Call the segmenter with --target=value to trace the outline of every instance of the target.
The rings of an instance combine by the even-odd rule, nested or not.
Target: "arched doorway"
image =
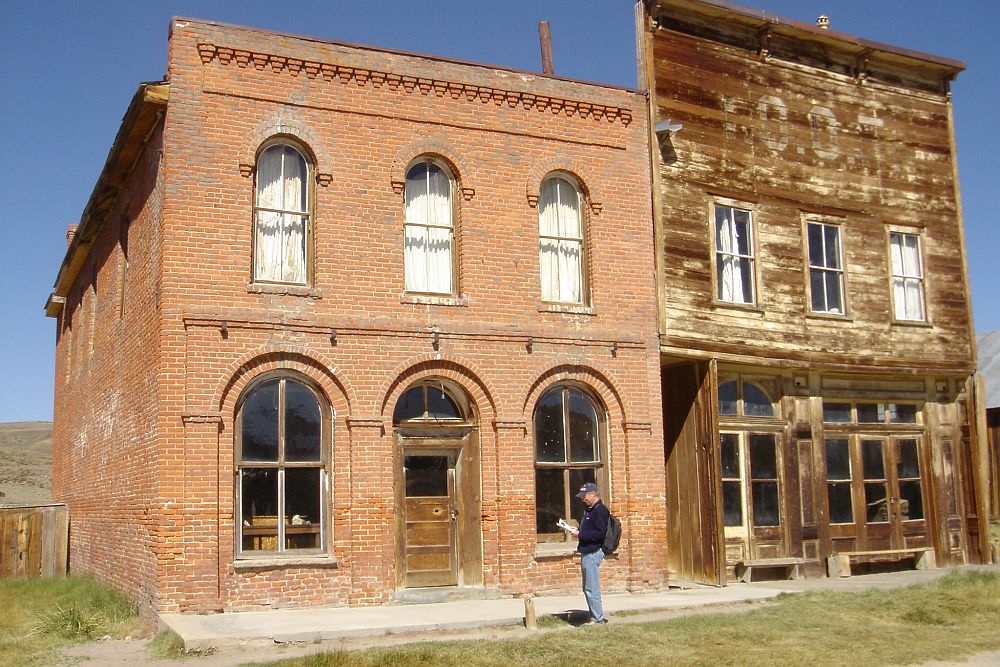
[[[481,485],[477,414],[466,393],[453,382],[437,378],[429,378],[413,384],[399,397],[392,415],[396,442],[397,567],[397,585],[406,588],[482,585]]]

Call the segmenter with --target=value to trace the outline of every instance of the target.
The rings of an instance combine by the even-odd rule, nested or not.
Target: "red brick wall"
[[[184,20],[173,25],[169,68],[170,100],[164,126],[162,247],[160,319],[142,331],[151,350],[159,336],[160,373],[146,389],[157,451],[142,462],[155,468],[156,496],[136,500],[157,524],[141,551],[151,548],[157,570],[136,575],[157,591],[158,612],[386,602],[396,586],[392,411],[396,399],[410,383],[426,376],[449,378],[466,390],[478,414],[481,460],[484,585],[506,594],[579,589],[578,561],[572,556],[534,558],[534,449],[530,423],[536,399],[554,383],[567,379],[589,385],[607,406],[611,479],[608,503],[625,520],[625,548],[605,574],[610,589],[656,587],[665,583],[663,459],[645,99],[628,91],[427,58],[351,47]],[[272,369],[289,369],[311,378],[329,400],[333,413],[333,568],[304,565],[238,572],[234,569],[234,418],[240,392],[257,376]],[[250,287],[253,178],[247,175],[262,141],[277,133],[295,136],[313,153],[316,173],[330,175],[329,184],[315,186],[313,286],[269,294]],[[455,226],[461,298],[451,305],[416,303],[403,295],[403,198],[398,189],[409,161],[423,154],[435,154],[453,165],[462,192]],[[583,183],[590,203],[587,234],[591,305],[585,312],[553,312],[540,302],[537,210],[533,204],[542,178],[554,168],[571,172]],[[128,464],[119,457],[106,463],[113,470]],[[91,551],[105,538],[88,534]],[[432,346],[431,331],[440,332],[439,348]]]
[[[162,188],[159,183],[161,138],[159,131],[151,137],[122,195],[93,246],[89,260],[79,275],[57,324],[52,499],[70,505],[70,570],[77,573],[88,572],[131,594],[146,611],[156,608],[156,567],[150,548],[156,525],[156,420],[158,412],[158,372],[160,229],[162,222]],[[129,227],[125,303],[122,308],[123,251],[120,242],[123,223]]]

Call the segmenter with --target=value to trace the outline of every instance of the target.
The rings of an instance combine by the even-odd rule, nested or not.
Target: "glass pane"
[[[287,468],[285,472],[285,503],[286,549],[317,549],[321,547],[320,527],[321,523],[321,502],[320,498],[321,480],[321,468]]]
[[[841,274],[836,271],[825,272],[827,303],[827,312],[838,314],[842,314],[844,310],[841,293]]]
[[[743,524],[742,515],[742,501],[741,484],[738,482],[723,482],[722,486],[723,498],[724,526],[740,526]]]
[[[277,551],[278,511],[278,470],[274,468],[245,468],[240,471],[240,488],[242,519],[242,547],[244,551],[253,550]]]
[[[598,461],[600,457],[598,449],[598,422],[597,413],[592,401],[578,389],[568,388],[569,402],[569,423],[570,457],[572,462],[585,462]]]
[[[278,390],[279,380],[271,380],[257,387],[245,401],[241,411],[242,419],[242,457],[244,461],[261,461],[278,462]]]
[[[534,421],[536,456],[538,462],[566,462],[566,455],[563,436],[562,403],[562,389],[555,389],[545,394],[540,401],[536,409]]]
[[[426,389],[427,403],[427,414],[428,418],[439,419],[460,419],[462,416],[456,404],[440,386],[427,385]]]
[[[824,225],[825,245],[825,267],[833,269],[837,269],[841,268],[840,252],[840,231],[839,227],[832,225]]]
[[[720,442],[722,469],[722,478],[740,479],[740,473],[738,435],[730,433],[720,434]]]
[[[888,512],[886,486],[884,483],[865,483],[866,519],[868,523],[877,523],[888,522]]]
[[[597,468],[585,468],[583,469],[573,469],[569,470],[569,488],[573,496],[585,483],[598,483]],[[570,501],[570,516],[578,522],[582,521],[586,506],[582,500],[571,496]]]
[[[885,405],[881,403],[859,403],[857,406],[857,418],[859,423],[885,423]]]
[[[851,483],[828,483],[829,518],[831,523],[853,523],[854,520],[852,507],[851,488]]]
[[[825,441],[827,478],[829,480],[851,480],[851,471],[848,439],[829,439]]]
[[[732,231],[732,210],[728,207],[715,205],[716,251],[724,253],[731,253],[735,252],[735,244]]]
[[[810,269],[810,283],[811,307],[814,312],[826,312],[827,308],[825,290],[825,285],[824,272],[817,269]]]
[[[882,440],[866,440],[862,442],[862,459],[864,479],[868,480],[885,479],[885,471],[882,453]]]
[[[407,455],[405,459],[405,481],[407,497],[448,497],[448,456],[420,455]]]
[[[742,293],[737,288],[737,295],[742,295],[736,301],[746,303],[753,303],[753,287],[752,264],[749,259],[741,259],[739,262],[739,268],[741,279]]]
[[[900,502],[899,511],[901,520],[916,520],[923,519],[924,515],[922,505],[922,494],[920,480],[900,482]]]
[[[773,416],[773,407],[770,399],[765,392],[756,385],[749,383],[743,383],[744,414],[747,416]]]
[[[823,409],[823,421],[830,423],[847,423],[851,422],[851,403],[838,403],[824,402]]]
[[[420,386],[408,389],[398,401],[394,410],[393,419],[394,422],[400,422],[419,418],[423,416],[425,412],[423,387]]]
[[[322,419],[319,405],[314,394],[300,383],[285,380],[285,461],[321,461],[321,452]]]
[[[918,455],[917,440],[913,439],[907,439],[899,441],[899,460],[897,468],[897,474],[900,479],[919,478],[920,474]]]
[[[750,212],[738,209],[732,209],[735,220],[736,242],[736,250],[741,255],[747,256],[751,254],[751,239]]]
[[[737,415],[737,385],[736,381],[727,381],[719,385],[718,392],[719,414],[724,415]]]
[[[823,231],[821,224],[815,223],[808,223],[808,243],[809,261],[810,265],[819,267],[824,266]]]
[[[751,434],[749,443],[750,471],[751,479],[778,479],[775,436],[768,434]]]
[[[911,404],[889,404],[890,420],[893,423],[908,423],[906,424],[916,423],[916,406]]]
[[[567,541],[567,534],[556,525],[559,518],[568,518],[568,511],[566,507],[564,480],[564,471],[559,469],[536,469],[535,473],[536,487],[536,529],[539,541]]]
[[[753,521],[755,526],[780,526],[778,502],[778,482],[753,482],[751,486],[753,509]]]

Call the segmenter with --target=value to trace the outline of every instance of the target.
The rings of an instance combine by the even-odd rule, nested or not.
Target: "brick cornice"
[[[597,121],[604,120],[610,123],[619,122],[627,127],[632,121],[632,111],[626,108],[494,87],[439,79],[409,76],[369,69],[300,59],[221,46],[202,41],[197,47],[202,63],[207,64],[217,60],[221,65],[270,71],[295,77],[303,75],[307,78],[360,86],[372,85],[375,89],[386,86],[390,89],[425,95],[447,96],[503,106],[570,116],[576,115]]]

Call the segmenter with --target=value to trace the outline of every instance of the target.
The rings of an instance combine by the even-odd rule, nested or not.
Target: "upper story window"
[[[322,553],[326,548],[327,500],[330,455],[328,409],[315,391],[303,383],[287,376],[264,381],[252,388],[241,401],[236,423],[237,532],[239,555]]]
[[[277,143],[264,148],[257,159],[254,240],[254,281],[305,285],[308,280],[308,253],[310,229],[308,164],[302,154],[289,144]]]
[[[714,230],[715,242],[717,299],[727,302],[742,304],[754,304],[756,299],[754,285],[755,260],[753,232],[751,211],[721,204],[714,204]]]
[[[581,194],[577,186],[564,176],[550,176],[543,181],[538,201],[539,219],[540,265],[542,300],[551,302],[581,304],[584,300],[584,277],[583,262],[584,250]]]
[[[809,221],[807,227],[811,308],[813,312],[845,315],[844,288],[844,275],[841,240],[841,230],[838,225]]]
[[[924,278],[919,235],[899,232],[890,232],[890,247],[893,289],[894,316],[896,320],[925,321],[924,294]]]
[[[440,163],[424,158],[415,163],[407,170],[405,188],[405,213],[404,236],[405,289],[409,292],[439,294],[454,294],[455,288],[453,251],[454,241],[453,177]]]

